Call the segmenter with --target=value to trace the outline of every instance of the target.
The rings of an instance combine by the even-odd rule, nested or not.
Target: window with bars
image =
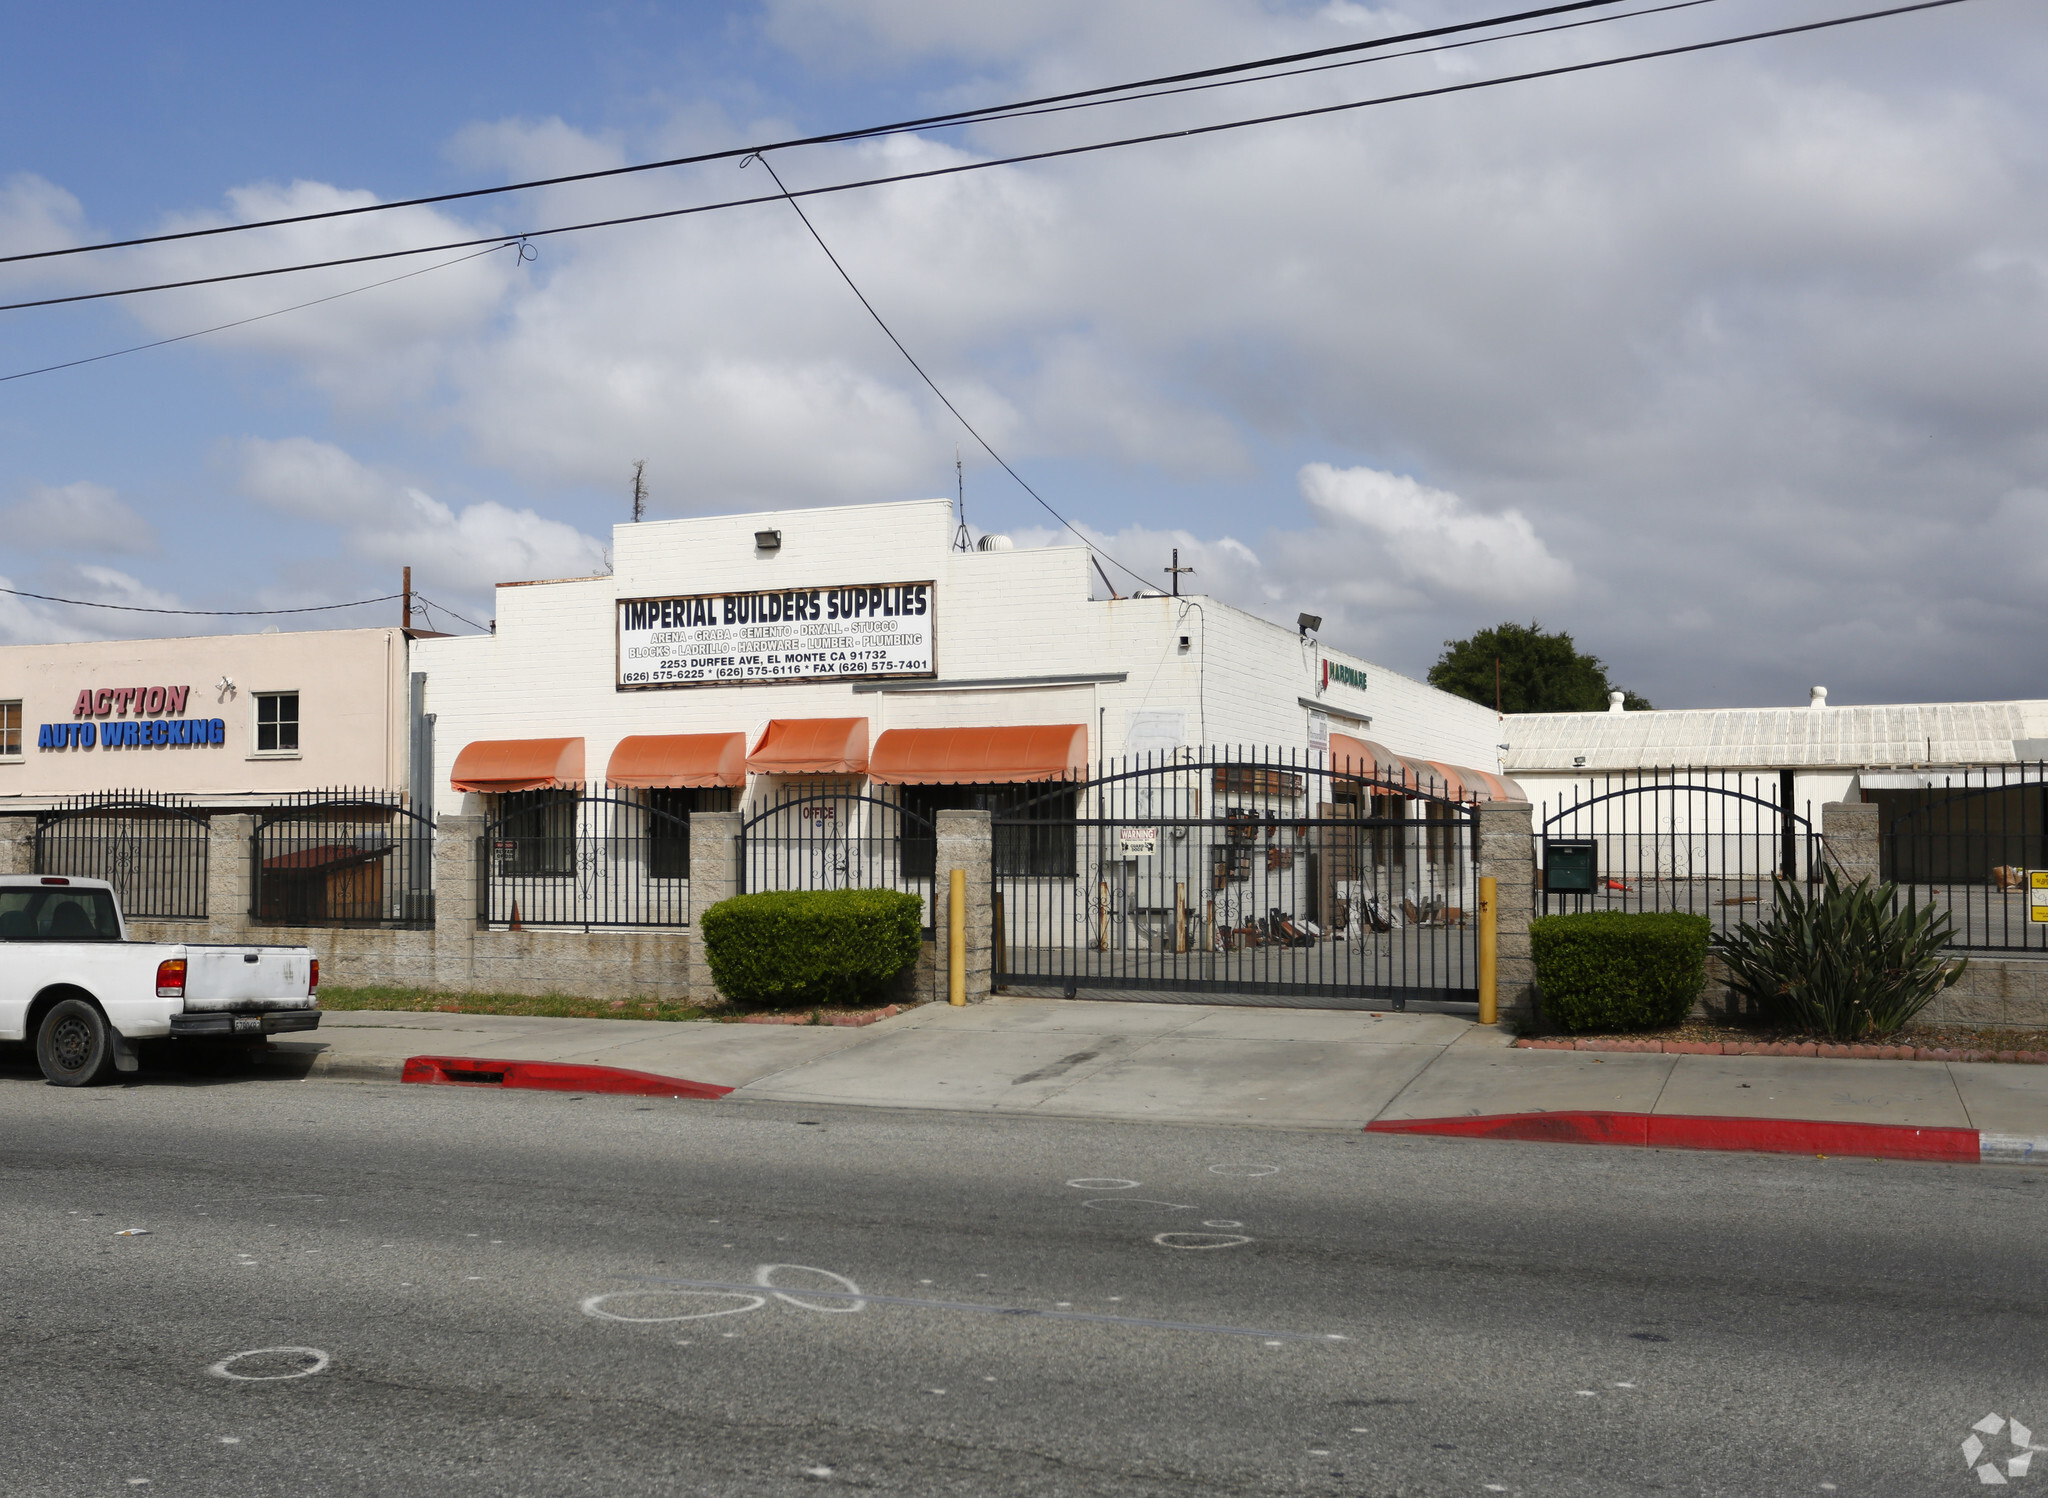
[[[647,791],[647,803],[651,811],[668,814],[648,817],[648,867],[650,878],[688,879],[690,875],[688,822],[692,812],[722,812],[731,810],[734,796],[733,788],[658,788]]]
[[[997,822],[993,829],[993,859],[995,876],[1072,877],[1076,870],[1076,787],[1058,788],[1041,783],[901,787],[901,806],[935,825],[929,827],[908,817],[898,819],[902,872],[910,878],[931,878],[936,872],[936,813],[942,810],[983,810],[1015,820]]]
[[[580,798],[573,790],[539,790],[499,794],[496,801],[499,820],[496,834],[501,873],[519,875],[560,876],[575,873],[577,811]]]

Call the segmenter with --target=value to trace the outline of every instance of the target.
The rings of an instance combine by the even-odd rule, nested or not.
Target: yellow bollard
[[[956,867],[950,874],[949,925],[949,1003],[953,1006],[965,1006],[966,962],[965,912],[966,890],[965,870]]]
[[[1492,875],[1479,879],[1478,984],[1479,1024],[1490,1025],[1497,1024],[1498,973],[1498,941],[1496,880]]]

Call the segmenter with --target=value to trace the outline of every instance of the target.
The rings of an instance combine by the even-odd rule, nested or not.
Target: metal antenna
[[[1182,567],[1178,561],[1178,547],[1172,550],[1172,565],[1168,568],[1163,570],[1170,574],[1172,579],[1172,593],[1174,597],[1179,597],[1179,578],[1181,574],[1193,574],[1196,570],[1192,566]]]
[[[956,514],[957,522],[953,548],[957,551],[966,552],[972,549],[971,540],[965,520],[964,503],[964,468],[959,447],[956,443]]]

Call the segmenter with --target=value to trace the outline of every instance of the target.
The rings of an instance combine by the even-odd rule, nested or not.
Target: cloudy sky
[[[994,447],[1112,558],[1156,586],[1176,544],[1201,589],[1281,619],[1317,611],[1332,642],[1419,675],[1448,638],[1509,617],[1567,629],[1658,706],[1800,703],[1816,681],[1839,703],[2048,695],[2048,112],[2048,9],[2031,0],[1969,3],[1800,37],[1032,165],[1003,167],[811,200],[814,223],[896,332]],[[494,581],[600,570],[642,457],[656,516],[950,494],[956,443],[965,450],[970,521],[1039,544],[1057,529],[926,392],[783,204],[535,241],[538,257],[444,255],[0,315],[0,376],[262,315],[433,265],[426,274],[171,346],[0,384],[0,587],[115,603],[219,609],[303,606],[391,592],[406,562],[426,596],[482,620]],[[579,7],[524,3],[288,8],[255,23],[247,6],[82,3],[15,17],[0,56],[0,253],[264,218],[751,144],[1391,34],[1510,10],[1466,0],[1037,0],[800,0]],[[1602,24],[1107,108],[775,154],[776,170],[799,188],[1497,77],[1867,9],[1853,0],[1713,0],[1646,16],[1642,1],[1599,8]],[[765,173],[731,163],[0,269],[6,302],[642,213],[766,190]],[[191,624],[0,597],[0,640],[192,631]],[[392,605],[284,622],[384,622]]]

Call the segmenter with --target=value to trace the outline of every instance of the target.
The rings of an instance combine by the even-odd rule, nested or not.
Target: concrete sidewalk
[[[1400,1120],[1582,1111],[1880,1124],[2048,1138],[2048,1067],[1966,1063],[1514,1050],[1503,1032],[1444,1015],[1000,998],[962,1009],[928,1005],[859,1029],[364,1012],[326,1013],[317,1040],[277,1043],[270,1056],[325,1076],[395,1080],[407,1056],[423,1055],[595,1064],[732,1087],[734,1099],[1344,1130]]]

